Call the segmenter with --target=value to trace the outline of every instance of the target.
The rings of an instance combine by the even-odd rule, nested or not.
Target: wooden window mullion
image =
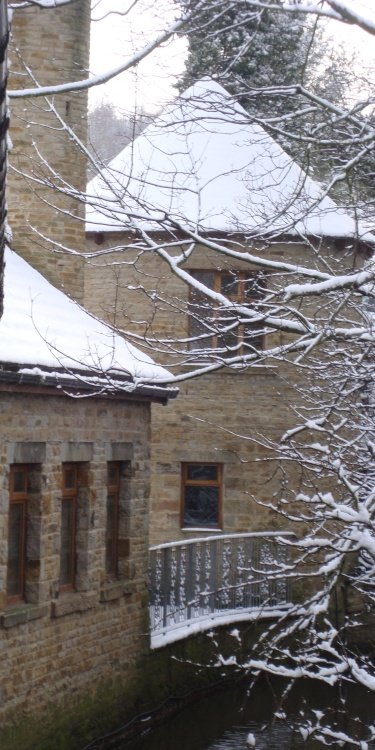
[[[77,521],[78,485],[78,466],[74,464],[63,464],[62,489],[61,528],[60,576],[60,589],[71,589],[75,587],[76,567],[76,543]]]
[[[25,591],[26,567],[26,540],[27,518],[28,472],[28,467],[21,465],[14,465],[10,467],[9,484],[9,512],[8,535],[8,567],[7,596],[9,602],[23,599]]]
[[[117,577],[118,573],[119,528],[120,489],[121,468],[119,463],[109,462],[108,467],[107,494],[107,515],[106,538],[106,571],[109,576]]]

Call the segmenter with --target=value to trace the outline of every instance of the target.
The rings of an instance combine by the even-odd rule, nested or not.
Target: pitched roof
[[[87,230],[96,232],[127,230],[134,228],[162,230],[166,215],[183,226],[202,231],[244,232],[248,235],[265,236],[271,233],[336,237],[352,237],[360,235],[363,240],[375,242],[374,237],[328,197],[322,197],[322,190],[285,152],[262,127],[249,121],[249,115],[217,82],[205,78],[193,86],[168,106],[143,133],[124,149],[88,186]]]
[[[164,368],[156,364],[144,353],[133,346],[104,323],[92,316],[76,303],[50,284],[44,277],[14,252],[6,248],[5,261],[4,312],[0,322],[0,380],[15,380],[24,383],[34,382],[92,390],[103,393],[136,393],[164,399],[176,393],[176,389],[164,387],[161,381],[172,378]]]

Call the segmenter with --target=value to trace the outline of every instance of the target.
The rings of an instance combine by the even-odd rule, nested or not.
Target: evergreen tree
[[[351,113],[353,105],[353,93],[364,92],[367,87],[358,83],[353,54],[326,35],[318,23],[301,16],[267,9],[254,10],[243,0],[210,0],[203,11],[196,13],[188,34],[188,50],[185,71],[178,87],[181,92],[203,76],[213,77],[237,98],[250,115],[257,119],[305,170],[324,183],[329,184],[335,174],[341,173],[340,181],[334,185],[333,195],[340,201],[360,205],[364,214],[372,210],[374,163],[373,151],[356,163],[356,154],[361,147],[361,122],[369,116],[368,108],[354,110],[359,124],[354,124],[349,117],[335,117],[323,106],[309,102],[295,90],[288,91],[284,88],[300,83],[318,96]],[[198,0],[180,0],[188,11]],[[272,0],[272,4],[282,6],[282,0]]]
[[[248,4],[239,0],[235,2],[225,1],[221,3],[212,0],[205,12],[197,14],[194,26],[190,28],[188,35],[188,53],[185,72],[179,84],[179,89],[183,90],[196,81],[205,76],[213,76],[230,92],[238,95],[246,109],[261,115],[267,112],[271,103],[271,99],[267,89],[271,86],[288,86],[300,81],[305,65],[307,45],[305,23],[300,17],[263,9],[255,12],[249,8]],[[279,96],[276,102],[277,112],[289,111],[292,104],[289,97]],[[185,9],[189,9],[197,0],[186,0]],[[272,110],[276,103],[272,98]]]
[[[311,142],[308,151],[309,164],[313,171],[313,176],[324,184],[331,184],[334,176],[340,176],[339,181],[334,184],[330,194],[340,203],[346,203],[349,209],[355,207],[356,215],[366,218],[372,216],[375,197],[374,181],[375,167],[375,156],[373,139],[369,139],[367,145],[363,140],[365,124],[375,126],[374,99],[372,93],[371,72],[361,65],[354,51],[343,45],[338,45],[334,38],[318,34],[317,40],[312,46],[304,82],[306,88],[317,96],[342,109],[345,114],[341,116],[317,106],[310,114],[302,119],[293,135],[300,135],[302,144],[304,138],[310,138]],[[303,145],[299,150],[302,154]]]

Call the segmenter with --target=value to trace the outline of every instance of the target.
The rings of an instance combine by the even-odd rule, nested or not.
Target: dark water
[[[146,721],[144,733],[131,742],[119,744],[117,750],[247,750],[246,739],[250,732],[255,736],[256,750],[291,750],[302,748],[309,750],[322,749],[322,744],[311,738],[306,741],[295,725],[317,719],[316,711],[325,711],[333,731],[340,731],[366,741],[369,735],[368,727],[375,722],[375,697],[372,693],[348,686],[345,696],[319,685],[303,689],[299,685],[287,703],[287,719],[280,718],[280,686],[272,686],[264,682],[249,695],[242,684],[201,699],[156,729],[148,731]],[[332,743],[334,748],[342,747],[352,750],[359,746],[352,743],[339,744],[337,737]],[[370,742],[367,750],[375,750],[375,742]]]

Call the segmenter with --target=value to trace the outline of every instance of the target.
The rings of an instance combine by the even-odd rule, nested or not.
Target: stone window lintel
[[[92,461],[93,455],[93,448],[94,444],[91,442],[66,442],[61,444],[61,459],[62,463],[74,463],[72,462],[86,463]]]
[[[133,460],[134,452],[134,447],[132,443],[126,442],[112,442],[106,446],[106,460],[109,462],[125,462]]]
[[[7,458],[8,464],[40,464],[45,463],[46,457],[46,442],[18,442],[8,444],[8,456]]]

